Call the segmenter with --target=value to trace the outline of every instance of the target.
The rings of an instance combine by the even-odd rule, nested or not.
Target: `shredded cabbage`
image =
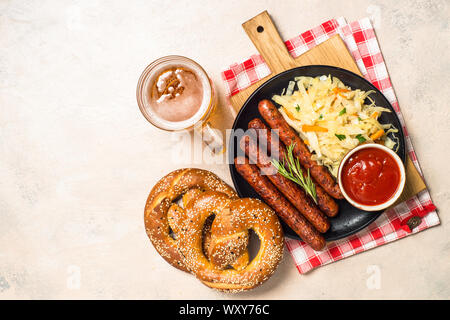
[[[344,85],[338,78],[324,75],[320,77],[295,77],[297,88],[295,91],[291,81],[285,95],[273,95],[272,99],[281,106],[280,111],[287,123],[296,130],[308,146],[313,155],[313,159],[322,165],[326,166],[336,178],[339,164],[347,152],[364,142],[373,142],[371,135],[383,129],[384,135],[376,140],[393,150],[398,143],[386,136],[399,131],[390,124],[380,124],[378,119],[382,112],[390,112],[390,110],[376,105],[369,95],[375,91],[354,90]],[[366,98],[371,104],[365,103]]]

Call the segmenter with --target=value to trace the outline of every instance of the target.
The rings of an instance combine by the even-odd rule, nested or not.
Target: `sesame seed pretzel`
[[[222,194],[229,199],[237,198],[235,191],[213,173],[205,170],[188,168],[174,171],[162,178],[152,189],[146,203],[144,217],[146,232],[158,253],[168,262],[175,267],[184,271],[189,271],[183,262],[183,258],[177,248],[177,237],[186,219],[184,209],[174,202],[181,197],[185,208],[194,199],[206,191],[213,191]],[[249,263],[247,248],[248,234],[243,233],[238,242],[235,238],[226,239],[222,242],[212,237],[210,230],[211,224],[207,222],[202,230],[203,236],[202,247],[208,257],[212,257],[215,268],[223,268],[229,265],[238,270],[243,269]],[[225,259],[219,250],[233,250],[236,254]]]
[[[177,246],[184,258],[184,263],[192,273],[207,286],[223,291],[229,291],[234,292],[252,289],[267,280],[275,270],[282,258],[284,235],[279,221],[273,210],[258,199],[245,198],[241,199],[231,198],[220,192],[208,191],[199,195],[188,204],[185,210],[187,219],[178,235]],[[258,235],[261,243],[259,250],[255,258],[241,270],[229,269],[220,269],[215,266],[213,255],[209,260],[202,250],[202,230],[205,223],[211,214],[216,214],[211,226],[212,246],[216,240],[220,248],[224,239],[239,239],[247,234],[250,228]],[[216,248],[216,258],[226,264],[229,257],[235,254]]]

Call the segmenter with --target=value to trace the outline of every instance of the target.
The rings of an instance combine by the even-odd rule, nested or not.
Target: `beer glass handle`
[[[202,140],[211,150],[215,154],[220,154],[224,152],[225,148],[222,136],[219,130],[212,127],[209,121],[202,124],[194,126],[194,130],[195,134],[199,135]]]

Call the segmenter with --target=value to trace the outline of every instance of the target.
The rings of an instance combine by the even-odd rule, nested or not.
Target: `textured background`
[[[447,82],[449,72],[450,6],[448,1],[317,1],[249,1],[135,1],[3,1],[0,8],[0,299],[115,298],[190,298],[201,299],[258,298],[277,299],[450,298],[449,187],[450,172],[448,168],[450,129],[450,90]],[[227,164],[214,164],[212,158],[196,159],[201,152],[195,150],[191,160],[168,161],[183,137],[175,137],[150,126],[139,112],[135,97],[135,87],[141,71],[154,59],[167,54],[180,54],[193,58],[207,70],[217,87],[222,107],[216,116],[230,127],[232,120],[224,99],[220,72],[223,68],[256,52],[240,24],[265,9],[271,14],[283,38],[288,39],[333,17],[344,16],[350,21],[366,16],[371,16],[410,133],[435,204],[439,209],[442,225],[399,241],[324,267],[303,276],[298,274],[287,254],[276,273],[267,283],[253,291],[236,295],[228,295],[209,290],[191,276],[171,268],[155,251],[145,235],[143,224],[143,207],[150,188],[162,175],[182,166],[195,166],[211,170],[230,183]]]

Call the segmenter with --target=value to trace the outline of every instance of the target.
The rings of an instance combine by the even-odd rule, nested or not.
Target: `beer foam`
[[[148,77],[144,81],[143,86],[144,94],[143,96],[146,113],[154,124],[162,129],[178,131],[192,127],[207,113],[212,99],[213,94],[210,81],[204,70],[194,62],[181,60],[163,62],[155,66]],[[181,68],[174,71],[178,80],[181,80],[180,73],[183,68],[187,70],[186,72],[192,71],[194,75],[198,78],[202,86],[203,92],[200,106],[196,112],[189,119],[178,121],[170,121],[162,117],[155,109],[154,104],[158,102],[163,102],[171,96],[174,89],[170,87],[169,94],[163,94],[157,100],[151,98],[151,91],[155,83],[158,90],[162,92],[167,79],[173,75],[173,71],[166,70],[170,68]],[[188,104],[193,101],[187,97],[180,103]],[[179,93],[175,93],[175,97],[179,97]]]

